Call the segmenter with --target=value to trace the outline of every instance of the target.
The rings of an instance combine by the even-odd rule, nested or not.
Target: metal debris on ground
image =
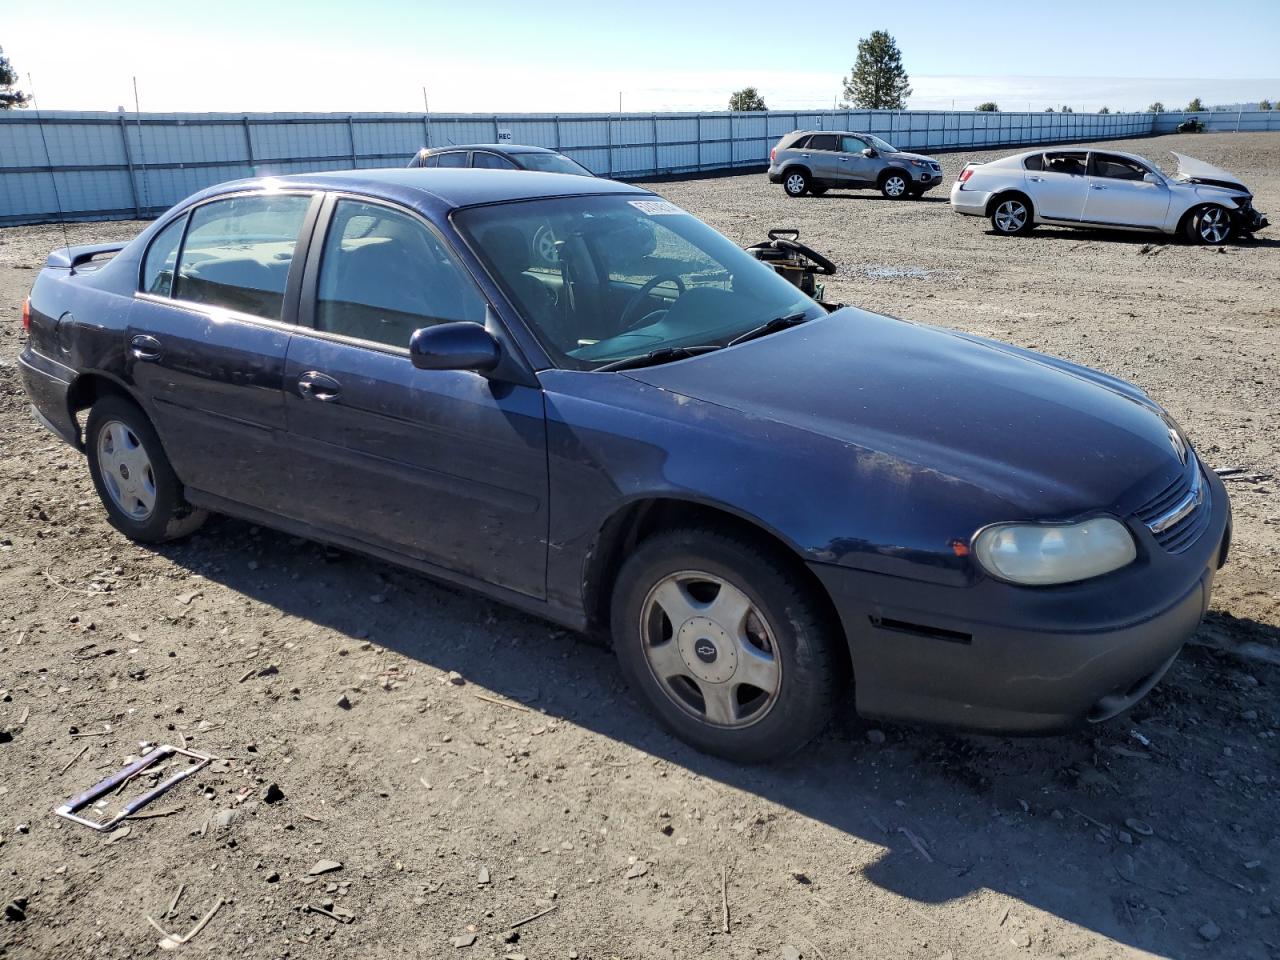
[[[208,765],[214,757],[171,745],[161,745],[94,786],[55,808],[55,814],[71,821],[98,831],[108,831],[180,782]],[[196,762],[184,768],[123,806],[117,814],[102,821],[94,821],[78,815],[79,811],[124,785],[160,761],[175,755],[185,756]]]

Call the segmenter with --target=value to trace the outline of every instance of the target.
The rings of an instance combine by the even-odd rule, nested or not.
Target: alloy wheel
[[[647,665],[666,695],[687,714],[713,726],[733,728],[755,724],[771,710],[780,692],[782,666],[774,636],[763,614],[741,590],[720,577],[705,572],[689,570],[670,574],[657,583],[649,592],[641,607],[640,630]]]
[[[109,420],[99,431],[97,441],[97,455],[103,483],[113,503],[120,511],[133,520],[144,522],[151,516],[156,504],[156,484],[154,471],[148,454],[135,433],[123,421]]]
[[[884,186],[884,192],[888,195],[895,198],[900,196],[907,190],[907,184],[901,176],[895,175],[886,179]]]
[[[995,221],[997,228],[1006,233],[1014,233],[1021,229],[1027,220],[1027,209],[1024,204],[1017,200],[1010,199],[1003,202],[997,207],[995,214]]]
[[[793,195],[800,195],[805,190],[805,178],[799,174],[792,174],[787,179],[785,185],[787,192]]]
[[[1230,218],[1226,211],[1219,207],[1210,207],[1199,216],[1197,227],[1200,237],[1205,243],[1215,245],[1222,243],[1229,235],[1231,228]]]

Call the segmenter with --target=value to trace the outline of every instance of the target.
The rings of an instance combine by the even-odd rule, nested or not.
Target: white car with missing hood
[[[1142,156],[1101,150],[1068,148],[1030,151],[981,164],[968,164],[961,172],[950,194],[952,208],[958,213],[989,218],[996,233],[1010,235],[1024,234],[1038,224],[1155,232],[1186,237],[1194,242],[1220,246],[1239,234],[1248,234],[1268,226],[1268,219],[1252,207],[1252,194],[1236,175],[1175,152],[1179,172],[1172,178]]]

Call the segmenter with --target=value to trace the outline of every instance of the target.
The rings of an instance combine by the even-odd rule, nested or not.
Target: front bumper
[[[953,186],[950,193],[950,202],[954,211],[961,214],[985,217],[988,204],[992,195],[990,192],[964,189],[964,184],[958,181]]]
[[[1269,224],[1268,218],[1259,211],[1250,206],[1242,210],[1234,211],[1238,229],[1244,232],[1250,233],[1265,229]]]
[[[941,185],[944,177],[940,171],[924,170],[913,168],[911,172],[913,181],[912,188],[915,192],[924,192],[935,188]]]
[[[38,421],[63,440],[79,449],[82,445],[79,427],[71,412],[68,396],[75,371],[35,351],[28,345],[18,357],[18,365],[25,390],[31,402],[33,414]]]
[[[810,565],[831,595],[846,632],[854,671],[858,712],[865,716],[936,724],[983,733],[1053,733],[1109,719],[1140,701],[1160,679],[1199,624],[1209,602],[1215,572],[1224,560],[1230,537],[1230,506],[1220,480],[1209,472],[1212,514],[1207,528],[1187,551],[1176,555],[1144,545],[1145,556],[1129,568],[1091,581],[1051,588],[1018,587],[985,578],[967,586],[948,586],[815,563]]]

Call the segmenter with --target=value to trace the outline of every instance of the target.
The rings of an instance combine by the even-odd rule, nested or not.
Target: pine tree
[[[1195,97],[1190,102],[1186,108],[1187,112],[1201,112],[1205,111],[1204,105],[1199,97]]]
[[[749,86],[735,92],[730,97],[728,109],[735,112],[756,111],[764,111],[768,109],[765,103],[755,87]]]
[[[892,37],[885,31],[876,30],[869,37],[859,41],[857,59],[849,77],[843,80],[843,97],[847,105],[860,109],[905,109],[907,97],[912,93],[908,75],[903,66],[901,53]]]
[[[4,49],[0,48],[0,111],[25,106],[32,98],[20,90],[14,89],[18,81],[18,74],[3,53]]]

